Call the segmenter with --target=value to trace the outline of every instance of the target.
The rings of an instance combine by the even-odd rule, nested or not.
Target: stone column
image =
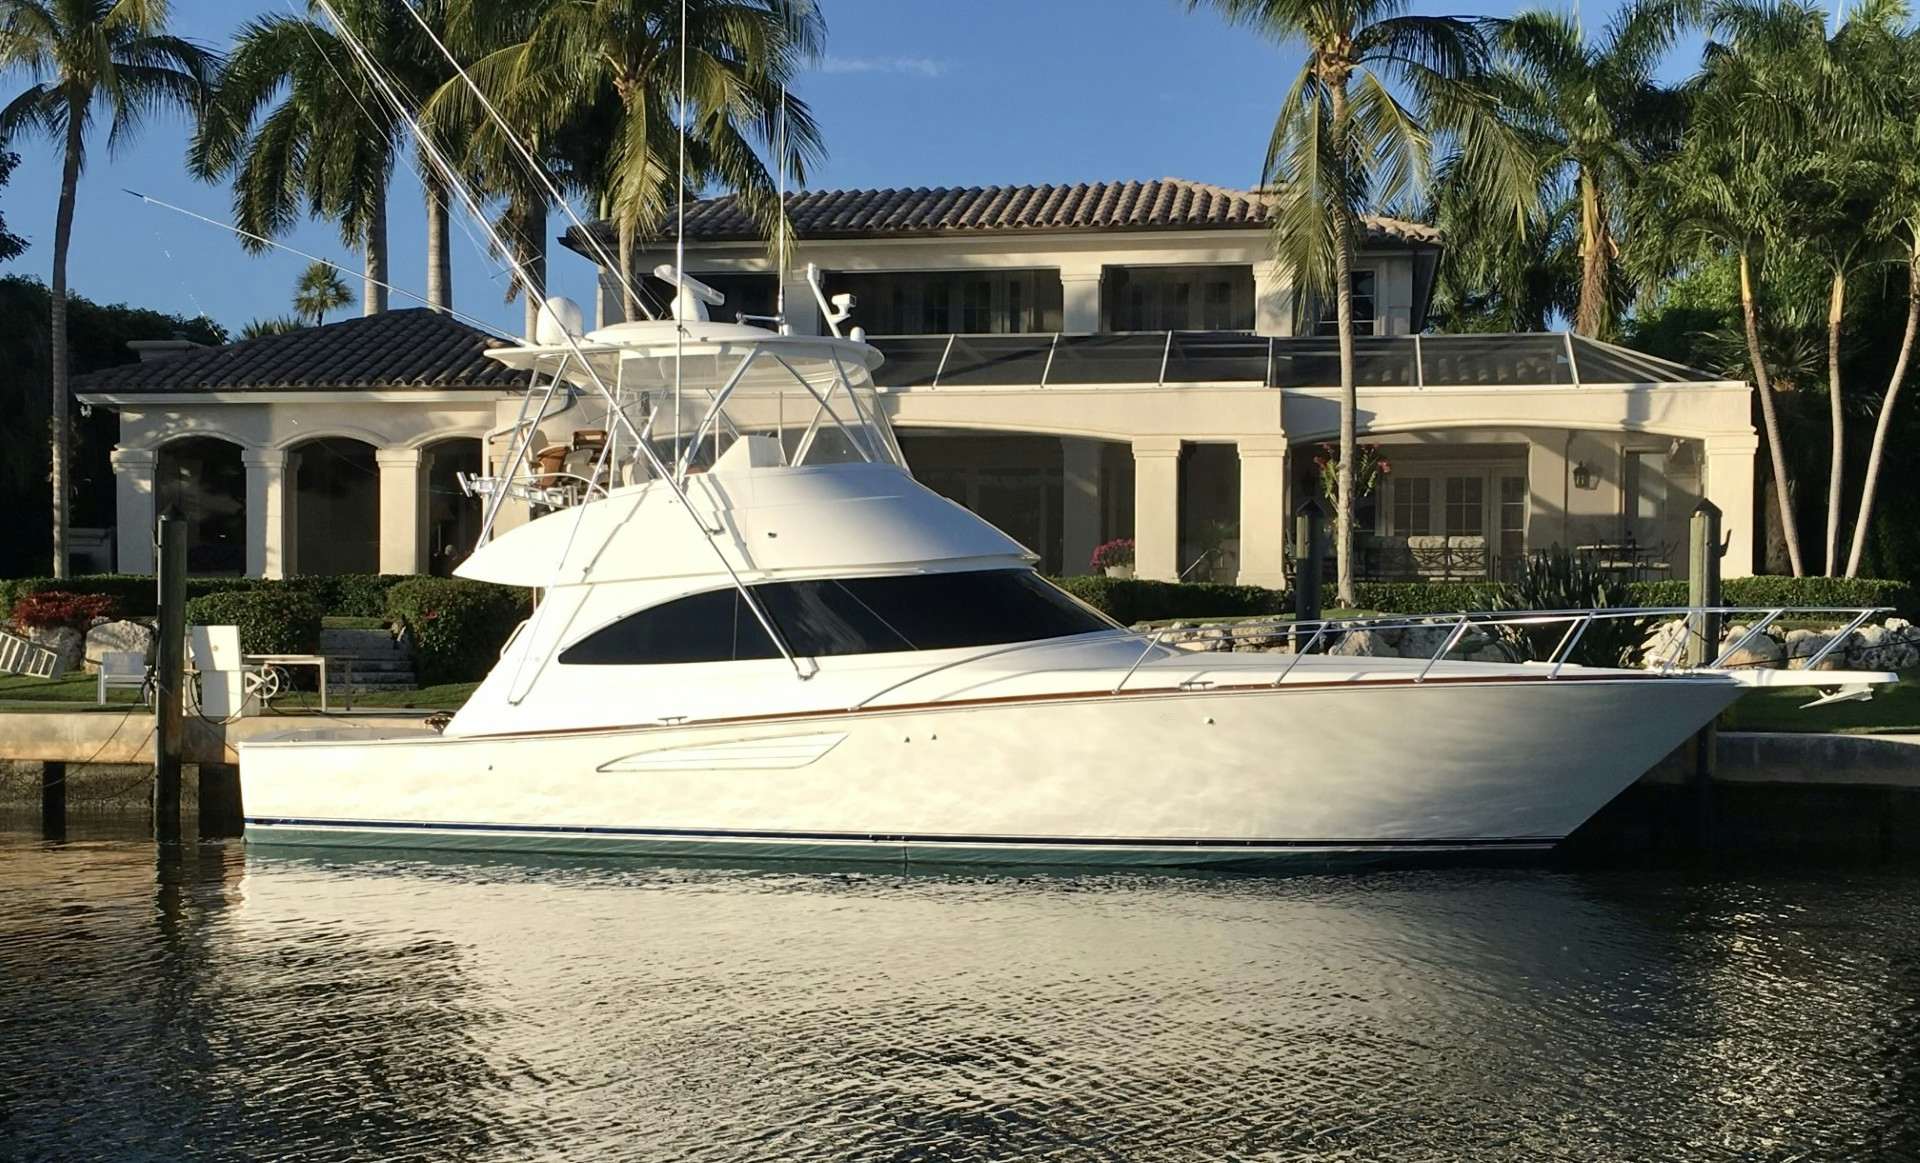
[[[1183,443],[1176,437],[1147,437],[1134,440],[1132,446],[1135,463],[1135,516],[1136,574],[1143,579],[1175,581],[1179,575],[1180,485],[1180,461]]]
[[[1063,268],[1060,273],[1063,294],[1062,331],[1068,333],[1092,333],[1102,330],[1101,309],[1101,290],[1104,270],[1098,266],[1078,269]]]
[[[1291,285],[1277,262],[1267,261],[1254,263],[1255,332],[1263,336],[1290,336],[1293,332],[1293,310]]]
[[[375,451],[379,471],[379,571],[388,574],[410,574],[424,572],[424,517],[421,486],[422,452],[416,448],[383,448]]]
[[[1242,438],[1238,443],[1240,471],[1240,502],[1239,525],[1240,564],[1238,583],[1279,589],[1285,587],[1285,550],[1290,528],[1287,493],[1287,441],[1283,435]]]
[[[1102,516],[1100,489],[1101,477],[1102,441],[1062,437],[1063,461],[1062,569],[1064,576],[1090,573],[1090,559],[1101,538]]]
[[[289,454],[281,449],[245,449],[241,455],[246,474],[246,567],[249,577],[281,578],[287,576],[292,564],[288,550],[289,483],[288,478]]]
[[[1744,577],[1753,575],[1756,542],[1755,483],[1755,460],[1759,440],[1752,431],[1708,437],[1705,442],[1703,488],[1706,497],[1722,510],[1722,534],[1728,538],[1728,547],[1721,561],[1722,578]]]
[[[117,562],[116,568],[119,573],[150,574],[155,571],[154,544],[157,452],[151,450],[114,448],[110,456],[115,477]]]

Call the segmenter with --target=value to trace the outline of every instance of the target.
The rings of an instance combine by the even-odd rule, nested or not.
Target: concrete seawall
[[[1573,859],[1610,859],[1704,852],[1839,861],[1920,863],[1920,736],[1728,732],[1720,734],[1715,780],[1704,790],[1691,784],[1691,744],[1668,757],[1570,837],[1562,850]]]

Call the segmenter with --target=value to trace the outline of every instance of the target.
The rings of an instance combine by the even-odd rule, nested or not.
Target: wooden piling
[[[48,761],[41,763],[41,823],[43,836],[48,839],[64,838],[66,825],[66,782],[67,766],[65,762]]]
[[[178,516],[164,515],[157,521],[158,609],[154,681],[156,710],[155,752],[152,814],[155,833],[161,838],[177,838],[180,830],[181,773],[184,711],[185,635],[186,522]]]
[[[1689,604],[1696,612],[1689,616],[1687,662],[1690,667],[1705,667],[1715,662],[1720,650],[1722,616],[1705,610],[1723,605],[1721,579],[1722,513],[1711,501],[1703,499],[1695,508],[1690,520],[1689,569]],[[1702,850],[1714,847],[1713,790],[1718,748],[1717,723],[1710,722],[1692,740],[1693,761],[1689,775],[1695,843]]]
[[[203,837],[226,837],[239,836],[243,829],[242,793],[238,766],[232,763],[203,763],[197,764],[199,835]]]
[[[1294,612],[1297,621],[1317,621],[1322,616],[1322,585],[1328,546],[1327,527],[1328,510],[1323,500],[1317,496],[1310,498],[1296,509],[1295,531]]]

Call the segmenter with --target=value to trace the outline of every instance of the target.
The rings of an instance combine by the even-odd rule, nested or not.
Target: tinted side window
[[[843,580],[840,585],[921,650],[1032,641],[1110,629],[1108,624],[1057,589],[1026,570],[1005,570]]]
[[[735,589],[690,595],[626,617],[563,649],[558,659],[564,664],[613,665],[682,663],[774,658],[780,654]]]
[[[764,583],[752,589],[796,656],[823,657],[995,645],[1068,636],[1109,629],[1111,625],[1027,571],[1017,569],[893,577]],[[690,595],[626,617],[565,648],[558,658],[563,664],[603,665],[667,664],[776,658],[779,652],[743,599],[732,589]]]

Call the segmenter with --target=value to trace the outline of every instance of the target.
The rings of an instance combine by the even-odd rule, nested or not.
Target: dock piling
[[[1704,611],[1722,605],[1721,568],[1722,539],[1721,535],[1722,513],[1710,500],[1701,500],[1690,518],[1689,577],[1689,605],[1700,611],[1690,616],[1686,664],[1692,668],[1711,665],[1720,651],[1721,615]],[[1718,752],[1717,723],[1708,722],[1693,739],[1689,785],[1692,791],[1693,828],[1696,845],[1703,850],[1713,847],[1713,784]]]
[[[1327,509],[1323,500],[1315,495],[1297,507],[1295,521],[1295,568],[1293,582],[1296,621],[1317,621],[1322,615],[1322,584],[1328,545],[1327,530]]]
[[[46,761],[41,764],[40,782],[41,804],[41,824],[43,837],[51,840],[64,839],[66,823],[66,763],[57,761]]]
[[[186,521],[170,513],[157,519],[158,610],[154,680],[156,725],[152,817],[156,835],[161,839],[178,838],[180,822],[185,666],[185,623]]]

